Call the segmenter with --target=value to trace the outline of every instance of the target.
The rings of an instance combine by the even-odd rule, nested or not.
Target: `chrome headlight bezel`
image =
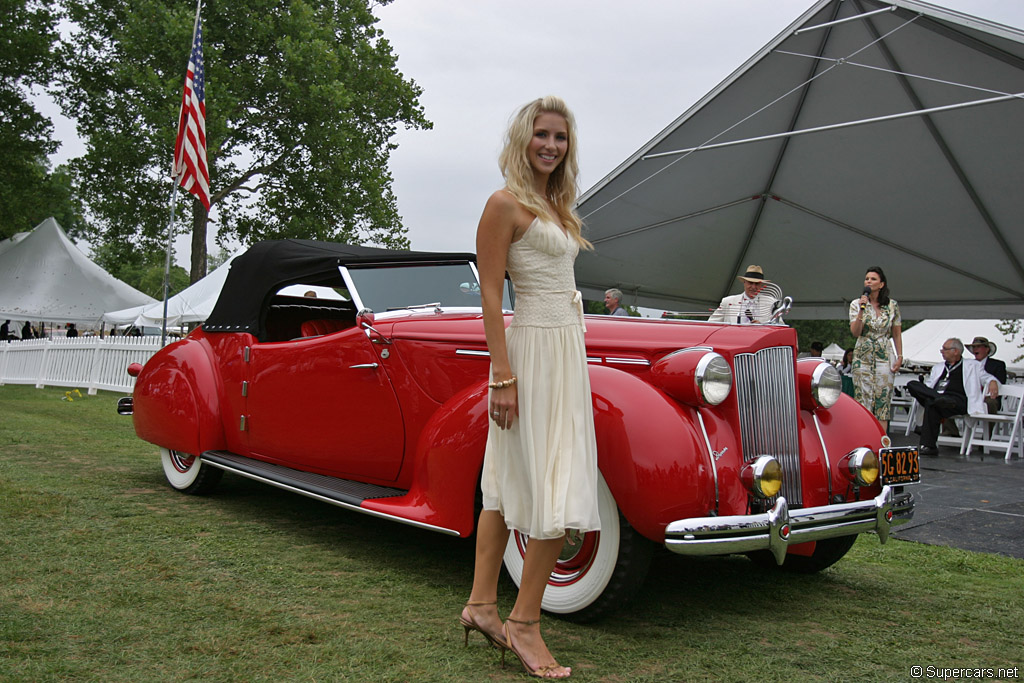
[[[859,486],[871,486],[878,482],[880,474],[880,462],[876,453],[867,447],[858,447],[840,459],[840,469],[850,480]]]
[[[838,370],[828,362],[822,361],[814,369],[811,379],[811,396],[818,407],[826,409],[831,408],[839,399],[842,394],[842,379]]]
[[[724,357],[715,352],[707,352],[701,358],[697,365],[694,378],[699,393],[703,401],[708,405],[719,405],[727,399],[733,386],[733,375],[731,367]]]
[[[777,495],[781,489],[783,481],[782,470],[781,466],[777,459],[768,455],[761,455],[754,460],[745,464],[741,470],[740,475],[741,480],[745,487],[755,496],[762,499],[769,499]]]

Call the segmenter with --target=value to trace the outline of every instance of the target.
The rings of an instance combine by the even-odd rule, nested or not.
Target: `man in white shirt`
[[[983,364],[973,358],[963,358],[964,344],[957,338],[949,338],[940,348],[945,363],[934,365],[926,382],[912,381],[907,384],[907,390],[925,409],[919,451],[920,455],[937,455],[937,440],[941,419],[959,415],[987,412],[984,399],[986,393],[993,398],[999,393],[999,381],[986,371]]]
[[[773,305],[775,301],[761,294],[764,286],[771,281],[764,278],[763,269],[758,265],[749,265],[746,269],[745,273],[737,278],[743,282],[744,293],[726,297],[722,299],[719,306],[709,317],[708,321],[736,324],[766,323],[770,319]]]

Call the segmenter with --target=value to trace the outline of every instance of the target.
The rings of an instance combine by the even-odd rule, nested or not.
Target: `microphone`
[[[871,288],[869,286],[865,286],[862,293],[863,296],[867,296],[869,300],[872,292]],[[862,312],[866,310],[866,303],[861,302],[860,309]]]

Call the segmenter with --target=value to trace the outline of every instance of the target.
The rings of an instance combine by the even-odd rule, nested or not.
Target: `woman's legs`
[[[527,545],[521,582],[516,602],[506,624],[516,649],[529,666],[535,669],[545,666],[558,664],[547,647],[541,634],[539,623],[528,624],[518,623],[536,621],[540,619],[541,601],[552,571],[563,546],[563,538],[543,540],[530,539]],[[567,666],[549,673],[549,677],[563,677],[568,675],[571,670]]]
[[[505,548],[509,533],[502,516],[499,512],[491,510],[483,510],[478,519],[473,584],[469,602],[492,603],[496,602],[498,581]],[[482,628],[493,634],[502,634],[502,624],[496,605],[473,605],[470,617]],[[470,608],[465,607],[464,616]]]

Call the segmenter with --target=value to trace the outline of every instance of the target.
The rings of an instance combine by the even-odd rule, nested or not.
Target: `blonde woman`
[[[550,95],[523,106],[510,124],[499,163],[506,185],[488,198],[476,235],[485,333],[491,360],[489,407],[490,426],[482,473],[483,510],[478,521],[473,588],[460,620],[466,631],[477,630],[495,645],[513,651],[530,675],[552,679],[569,678],[572,668],[557,664],[540,632],[541,603],[547,582],[563,546],[567,530],[598,531],[596,442],[585,347],[582,299],[575,286],[573,264],[579,249],[592,247],[581,235],[581,222],[572,207],[576,197],[577,158],[575,121],[562,99]],[[504,625],[499,618],[496,602],[498,577],[510,528],[529,536],[519,594]],[[516,309],[510,326],[505,330],[501,296],[506,271],[516,288]]]

